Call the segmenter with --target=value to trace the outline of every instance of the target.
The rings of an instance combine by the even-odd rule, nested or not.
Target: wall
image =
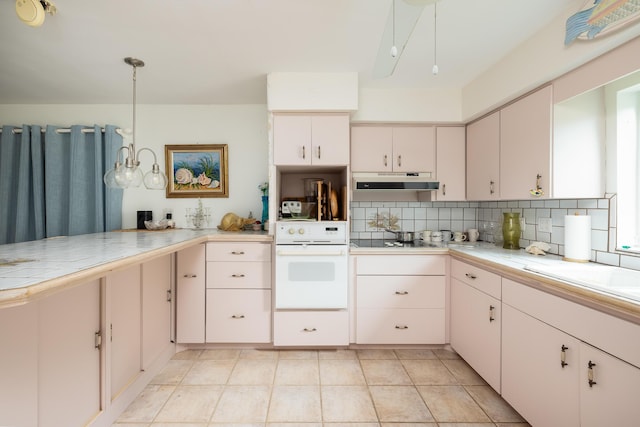
[[[156,152],[161,169],[165,171],[164,146],[171,144],[228,144],[229,156],[229,198],[215,198],[203,199],[203,205],[212,209],[211,227],[215,227],[226,212],[233,212],[246,217],[251,210],[258,219],[261,214],[260,192],[257,187],[261,182],[268,181],[268,146],[266,105],[137,105],[136,138],[138,148],[149,147]],[[132,115],[131,105],[0,105],[0,123],[13,125],[30,124],[69,126],[73,124],[113,124],[124,128],[131,127]],[[185,214],[186,208],[194,208],[198,205],[196,199],[167,199],[164,191],[152,191],[141,188],[125,190],[123,202],[123,228],[136,228],[136,210],[153,210],[154,219],[162,218],[164,209],[171,209],[178,227],[186,227]],[[145,172],[150,169],[153,160],[150,153],[144,152],[140,158]]]

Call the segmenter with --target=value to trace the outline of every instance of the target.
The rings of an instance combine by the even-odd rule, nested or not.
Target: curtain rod
[[[71,129],[69,128],[59,128],[61,129],[56,129],[56,133],[63,134],[70,133]],[[94,129],[92,128],[87,128],[80,131],[83,133],[94,133]],[[14,134],[19,134],[23,133],[21,128],[16,128],[12,130],[13,135]],[[46,128],[44,126],[41,130],[41,134],[46,132]],[[101,132],[105,133],[105,128],[101,128]],[[117,127],[116,132],[122,131],[121,130],[121,129]],[[0,133],[2,133],[2,126],[0,126]]]

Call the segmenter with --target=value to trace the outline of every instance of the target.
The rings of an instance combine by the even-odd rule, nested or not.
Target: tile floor
[[[216,349],[212,350],[189,350],[177,353],[120,417],[112,427],[211,427],[236,426],[291,427],[295,426],[318,427],[429,427],[444,426],[448,427],[529,426],[526,422],[457,355],[446,349],[424,350],[392,349],[340,350],[272,350]]]

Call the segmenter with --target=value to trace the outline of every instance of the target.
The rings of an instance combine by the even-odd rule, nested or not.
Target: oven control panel
[[[275,236],[276,244],[346,244],[347,236],[346,222],[328,221],[281,221],[276,223],[276,232]]]

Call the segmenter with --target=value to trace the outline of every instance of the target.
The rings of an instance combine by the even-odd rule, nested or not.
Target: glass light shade
[[[166,176],[163,172],[151,170],[144,175],[144,184],[147,189],[157,190],[161,190],[165,189],[168,181]]]
[[[103,180],[105,184],[108,188],[119,188],[119,186],[115,178],[116,174],[116,169],[114,168],[106,172],[103,178]]]
[[[115,180],[120,188],[139,187],[143,180],[143,176],[142,172],[138,166],[127,167],[125,163],[116,170],[115,176]]]

